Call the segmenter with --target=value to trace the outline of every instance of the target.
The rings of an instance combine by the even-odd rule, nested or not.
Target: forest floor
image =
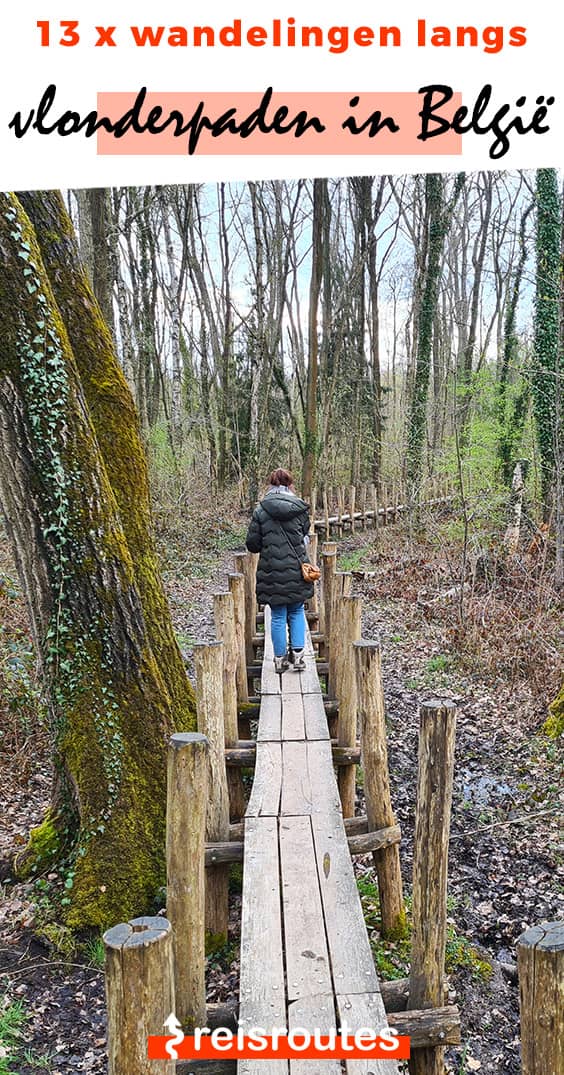
[[[558,687],[558,654],[562,652],[561,615],[544,587],[542,566],[523,557],[511,572],[473,583],[461,596],[456,582],[461,552],[438,521],[430,539],[409,545],[400,526],[381,529],[377,546],[371,531],[346,538],[339,546],[341,568],[353,571],[355,591],[364,594],[363,635],[381,642],[387,713],[393,802],[402,831],[402,869],[409,902],[415,805],[418,702],[429,696],[449,697],[458,707],[456,758],[449,873],[449,936],[447,951],[450,997],[461,1009],[463,1046],[447,1051],[447,1067],[455,1075],[476,1071],[519,1075],[518,990],[515,971],[515,941],[530,924],[564,916],[563,745],[541,733],[548,702]],[[53,915],[53,895],[62,882],[56,872],[27,884],[14,884],[5,869],[0,906],[0,1075],[105,1073],[105,1020],[101,940],[95,937],[78,947]],[[50,797],[49,741],[35,675],[25,609],[4,538],[0,538],[0,685],[3,725],[0,734],[0,863],[24,846],[29,829],[39,822]],[[191,672],[191,651],[195,642],[214,638],[211,593],[224,588],[231,561],[229,550],[241,544],[246,522],[241,515],[204,507],[181,522],[159,517],[165,579],[178,639]],[[378,932],[378,908],[371,857],[356,862],[357,877],[381,978],[404,976],[408,963],[408,942],[383,945]],[[236,994],[238,983],[238,929],[240,901],[234,877],[231,912],[232,934],[228,948],[209,960],[208,999],[221,1000]]]

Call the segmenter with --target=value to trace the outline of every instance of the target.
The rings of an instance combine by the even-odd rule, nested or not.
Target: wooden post
[[[361,499],[360,503],[361,515],[361,524],[364,529],[366,529],[366,521],[367,499],[367,483],[363,481],[361,488]]]
[[[355,747],[357,740],[357,702],[355,657],[353,645],[361,636],[362,597],[358,596],[350,596],[342,600],[342,631],[339,644],[342,648],[341,675],[338,690],[339,717],[338,722],[338,747]],[[356,780],[356,764],[339,767],[338,782],[343,814],[345,818],[354,816],[355,810]]]
[[[314,487],[312,491],[311,501],[310,508],[310,515],[312,522],[316,519],[315,518],[317,507],[317,497],[318,499],[317,487]]]
[[[341,598],[350,595],[352,577],[350,572],[335,572],[332,580],[331,595],[329,646],[329,669],[328,688],[332,697],[339,699],[339,682],[342,654],[340,641],[342,636],[341,614],[342,610]]]
[[[107,1024],[108,1075],[175,1075],[175,1060],[149,1061],[147,1045],[148,1036],[167,1034],[164,1023],[175,1010],[173,951],[173,936],[170,922],[161,916],[139,918],[112,927],[104,933]]]
[[[433,700],[421,705],[418,763],[418,778],[413,867],[413,926],[409,1008],[418,1009],[441,1006],[443,999],[447,906],[447,874],[455,742],[456,708],[452,702]],[[444,1048],[417,1050],[408,1064],[411,1075],[444,1075]]]
[[[322,598],[320,620],[320,628],[324,634],[323,654],[326,656],[329,650],[329,642],[331,607],[333,577],[336,571],[337,553],[337,548],[335,543],[331,542],[323,542],[322,547]]]
[[[229,841],[229,802],[228,781],[225,760],[225,747],[223,687],[223,642],[217,642],[207,645],[194,646],[194,660],[196,672],[196,698],[198,729],[208,739],[208,785],[209,791],[206,816],[206,843],[216,843]],[[219,947],[227,941],[229,865],[215,865],[207,868],[205,888],[205,924],[213,947]]]
[[[355,520],[354,518],[356,506],[356,488],[354,484],[350,486],[349,493],[349,503],[350,525],[351,534],[354,534],[355,530]]]
[[[387,487],[388,486],[384,485],[382,491],[382,498],[383,514],[382,521],[384,526],[388,525],[388,494]]]
[[[248,553],[236,554],[234,558],[236,572],[243,574],[245,590],[245,635],[246,663],[251,664],[253,660],[253,648],[252,639],[256,629],[257,604],[256,599],[256,568],[259,555]]]
[[[234,747],[238,741],[238,711],[236,681],[238,657],[238,648],[236,635],[234,605],[232,593],[214,593],[214,619],[218,639],[224,643],[223,652],[223,688],[224,710],[225,744],[227,748]],[[242,774],[231,769],[228,774],[228,780],[231,818],[235,820],[244,816],[246,805]]]
[[[364,783],[364,791],[369,830],[376,831],[396,824],[391,798],[388,761],[384,698],[382,682],[380,649],[377,644],[365,641],[354,642],[357,683],[357,698],[361,732],[361,752]],[[393,940],[405,932],[405,916],[399,848],[397,844],[374,852],[373,859],[377,874],[380,900],[382,935]]]
[[[318,538],[317,533],[314,532],[309,535],[310,540],[307,549],[307,554],[309,561],[316,566],[318,562]],[[311,612],[319,614],[319,599],[317,587],[314,587],[314,592],[313,596],[309,601],[307,606]]]
[[[517,943],[517,955],[520,991],[522,1074],[527,1075],[561,1075],[564,1070],[564,920],[535,925],[521,935]]]
[[[229,573],[228,578],[229,591],[233,597],[237,651],[236,685],[238,701],[245,703],[249,701],[248,682],[246,668],[247,668],[245,634],[245,581],[242,573]]]
[[[205,992],[205,850],[206,808],[208,793],[208,741],[202,733],[176,733],[169,739],[167,783],[166,850],[167,874],[167,913],[173,932],[174,968],[176,1005],[175,1014],[184,1026],[204,1026],[206,1013]]]

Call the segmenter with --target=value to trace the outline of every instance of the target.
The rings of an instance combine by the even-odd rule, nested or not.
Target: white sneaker
[[[304,671],[306,667],[304,655],[304,649],[300,650],[294,650],[293,671]]]
[[[274,657],[274,669],[277,674],[281,675],[287,670],[289,666],[289,662],[286,654]]]

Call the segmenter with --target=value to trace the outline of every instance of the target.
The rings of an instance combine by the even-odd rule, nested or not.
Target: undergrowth
[[[408,977],[411,957],[412,913],[412,902],[410,897],[406,897],[405,902],[407,928],[405,936],[396,940],[384,940],[380,933],[380,907],[377,883],[365,874],[357,877],[357,885],[376,966],[379,975],[384,981]],[[445,959],[445,972],[449,974],[462,970],[467,971],[474,980],[487,981],[492,975],[492,965],[482,957],[465,937],[458,933],[452,922],[447,922],[447,933]]]

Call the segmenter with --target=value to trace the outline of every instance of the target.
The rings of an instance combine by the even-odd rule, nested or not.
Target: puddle
[[[463,783],[463,800],[480,807],[487,806],[507,797],[514,798],[514,791],[509,785],[493,775],[486,774],[478,775],[467,769],[462,771]]]

